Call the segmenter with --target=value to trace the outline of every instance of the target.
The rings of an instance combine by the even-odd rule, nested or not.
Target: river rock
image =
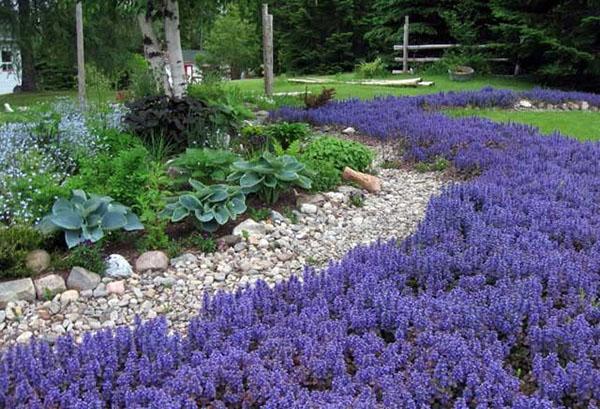
[[[169,259],[167,255],[162,251],[149,251],[144,253],[139,256],[135,263],[135,267],[137,272],[144,272],[150,270],[167,270],[169,263]]]
[[[27,268],[33,272],[37,274],[41,273],[48,269],[51,262],[51,258],[48,252],[44,250],[39,249],[32,251],[27,254],[25,263]]]
[[[47,296],[51,297],[66,290],[66,285],[64,279],[60,276],[55,274],[51,274],[38,278],[34,282],[37,298],[41,300],[46,298]]]
[[[133,272],[132,267],[128,261],[122,256],[118,254],[111,254],[106,260],[106,266],[105,275],[109,277],[116,278],[127,278],[131,276]]]
[[[72,268],[70,273],[67,279],[67,287],[70,289],[74,289],[79,291],[86,290],[92,290],[100,283],[101,279],[99,275],[93,272],[91,272],[81,267],[76,266]]]
[[[0,283],[0,308],[4,308],[8,302],[13,301],[25,300],[26,301],[34,301],[36,296],[35,289],[33,282],[29,277],[24,279],[13,280]]]

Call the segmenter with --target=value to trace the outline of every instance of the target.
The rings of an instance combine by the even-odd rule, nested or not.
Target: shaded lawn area
[[[596,112],[580,111],[519,111],[496,109],[478,109],[466,108],[464,109],[448,109],[443,111],[449,115],[455,117],[476,116],[488,118],[497,122],[515,122],[527,124],[538,127],[543,134],[549,134],[557,131],[565,135],[574,137],[582,141],[596,141],[600,140],[600,113]]]

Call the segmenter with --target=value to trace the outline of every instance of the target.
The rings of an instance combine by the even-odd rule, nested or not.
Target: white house
[[[16,87],[20,86],[21,82],[21,75],[20,52],[15,40],[9,36],[4,36],[0,35],[0,94],[9,94],[14,92]]]

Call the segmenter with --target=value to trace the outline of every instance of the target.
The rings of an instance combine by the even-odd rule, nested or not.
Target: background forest
[[[404,15],[410,15],[410,44],[457,42],[464,45],[493,44],[484,53],[481,49],[464,47],[459,55],[450,53],[447,57],[468,62],[481,70],[499,73],[512,73],[517,62],[521,72],[545,84],[597,90],[600,83],[600,0],[564,0],[560,1],[522,0],[441,0],[273,0],[269,3],[274,19],[275,63],[277,73],[326,74],[350,71],[361,61],[369,61],[379,57],[390,64],[394,59],[393,44],[401,44]],[[23,89],[28,90],[73,88],[76,69],[74,0],[0,0],[0,15],[5,31],[10,30],[18,39],[23,57]],[[229,64],[237,72],[245,71],[260,74],[260,0],[180,0],[182,47],[190,49],[204,50],[205,61]],[[126,12],[125,1],[86,1],[84,5],[86,60],[112,81],[125,81],[134,72],[142,46],[141,35],[134,16]],[[510,58],[510,64],[485,64],[486,54]]]

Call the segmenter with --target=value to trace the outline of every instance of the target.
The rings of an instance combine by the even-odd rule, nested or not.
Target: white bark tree
[[[143,36],[144,54],[152,69],[158,88],[168,96],[180,98],[185,95],[187,86],[180,37],[178,0],[141,0],[142,4],[137,15],[137,19]],[[164,30],[164,41],[160,41],[155,32],[154,22],[161,22]],[[170,80],[166,69],[168,65],[171,78]]]

